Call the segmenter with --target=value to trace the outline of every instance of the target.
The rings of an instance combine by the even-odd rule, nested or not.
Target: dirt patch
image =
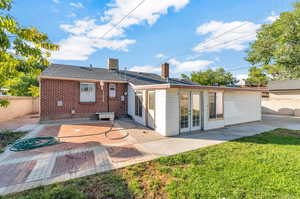
[[[143,154],[139,151],[132,145],[125,145],[123,146],[111,147],[107,149],[108,152],[113,162],[119,162],[128,161],[132,159],[134,159],[138,157],[142,157]]]
[[[285,129],[276,129],[276,133],[280,135],[289,135],[296,136],[296,137],[300,138],[300,132],[295,130]]]
[[[63,155],[56,158],[55,165],[52,171],[52,176],[56,176],[61,174],[68,173],[77,172],[75,171],[82,170],[92,168],[94,168],[96,164],[95,165],[94,155],[93,151],[88,151],[84,152],[76,153],[65,155]]]

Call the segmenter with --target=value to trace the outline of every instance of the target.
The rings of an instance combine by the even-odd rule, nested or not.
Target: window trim
[[[117,96],[117,84],[113,83],[109,83],[108,87],[109,87],[108,91],[109,89],[109,98],[116,98]],[[114,87],[114,96],[111,95],[111,88]]]
[[[134,96],[135,96],[134,100],[135,102],[134,106],[135,108],[134,113],[136,117],[144,118],[143,117],[143,107],[144,95],[143,91],[136,91]],[[137,101],[138,96],[141,96],[142,98],[141,103],[138,99]],[[139,107],[141,107],[141,111],[139,108]],[[142,104],[137,103],[139,102]],[[138,111],[137,109],[138,108]]]
[[[208,91],[208,119],[209,121],[213,121],[224,120],[224,92],[216,91]],[[217,113],[215,118],[210,118],[210,108],[211,106],[209,100],[209,94],[211,93],[215,93],[215,97],[217,94],[217,93],[221,93],[222,95],[222,117],[217,117]],[[217,102],[217,97],[216,100]]]
[[[81,104],[96,103],[97,100],[96,97],[97,86],[96,83],[90,82],[80,82],[79,85],[79,103]],[[81,96],[81,86],[82,84],[93,85],[94,85],[94,99],[89,101],[82,101]]]

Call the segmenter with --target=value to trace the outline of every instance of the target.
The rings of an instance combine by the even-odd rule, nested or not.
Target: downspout
[[[107,83],[107,112],[110,112],[109,97],[109,83]]]

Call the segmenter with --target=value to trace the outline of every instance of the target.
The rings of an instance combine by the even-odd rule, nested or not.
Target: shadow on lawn
[[[98,174],[71,180],[64,182],[46,186],[36,188],[22,192],[10,195],[5,196],[5,199],[24,199],[24,195],[27,198],[51,199],[60,198],[85,199],[129,199],[134,198],[132,193],[129,189],[128,185],[122,176],[115,171],[110,171],[110,172]]]
[[[293,130],[281,128],[280,128],[269,131],[256,135],[233,140],[230,142],[243,142],[261,144],[266,144],[285,145],[300,145],[300,131],[298,130]]]

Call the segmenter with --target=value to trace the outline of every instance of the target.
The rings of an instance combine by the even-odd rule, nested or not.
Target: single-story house
[[[277,81],[271,81],[268,83],[268,87],[267,89],[269,93],[269,97],[267,98],[263,98],[262,103],[262,109],[263,113],[269,114],[273,114],[288,115],[300,116],[300,80],[279,80]]]
[[[261,120],[261,91],[256,89],[244,88],[209,86],[202,86],[193,82],[169,77],[169,63],[164,63],[161,67],[161,75],[123,70],[119,70],[118,59],[109,59],[107,68],[83,67],[54,64],[46,69],[40,76],[41,96],[40,115],[42,121],[72,118],[93,117],[98,112],[114,112],[117,117],[122,117],[128,115],[137,122],[153,129],[164,136],[172,136],[197,130],[205,130],[219,128],[230,125]]]

